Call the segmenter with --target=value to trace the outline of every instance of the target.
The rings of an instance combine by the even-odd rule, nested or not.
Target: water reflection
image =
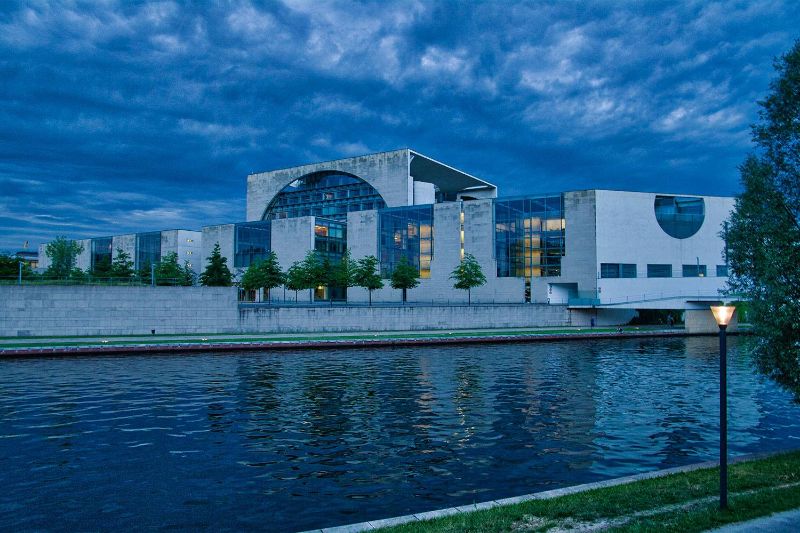
[[[82,529],[168,527],[178,529],[307,529],[485,500],[710,459],[716,454],[718,381],[715,338],[691,338],[462,347],[235,355],[143,356],[13,360],[0,361],[0,468],[4,475],[4,492],[0,493],[0,520],[11,529]],[[733,454],[800,446],[800,410],[784,392],[755,376],[736,338],[730,341],[730,444]]]

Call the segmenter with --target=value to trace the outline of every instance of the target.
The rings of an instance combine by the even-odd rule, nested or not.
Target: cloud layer
[[[749,129],[773,72],[772,61],[796,40],[800,8],[796,2],[602,2],[592,5],[567,2],[300,2],[268,3],[232,2],[210,9],[172,2],[38,2],[2,3],[0,13],[0,248],[16,249],[27,239],[34,245],[60,234],[79,237],[237,221],[244,218],[245,177],[249,172],[408,146],[496,183],[504,195],[596,187],[732,195],[738,191],[737,166],[750,148]]]

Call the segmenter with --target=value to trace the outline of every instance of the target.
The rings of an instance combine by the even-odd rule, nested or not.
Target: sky
[[[189,228],[244,220],[247,173],[407,147],[497,184],[501,196],[591,188],[725,195],[739,193],[738,166],[751,149],[750,129],[774,73],[772,63],[800,37],[800,1],[690,2],[494,2],[382,1],[352,3],[323,1],[245,2],[21,1],[4,0],[0,10],[0,249],[18,250],[26,240],[32,248],[59,235],[80,238],[162,229]]]

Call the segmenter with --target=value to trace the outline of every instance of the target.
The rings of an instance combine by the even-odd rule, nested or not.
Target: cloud
[[[496,183],[503,195],[597,187],[735,194],[738,186],[736,168],[750,148],[748,125],[757,119],[756,100],[763,97],[772,74],[772,58],[786,50],[798,36],[792,22],[800,18],[800,5],[789,1],[650,3],[495,3],[439,1],[384,2],[292,1],[265,4],[240,0],[209,6],[165,1],[144,3],[63,1],[7,3],[0,11],[0,229],[0,249],[64,233],[80,237],[243,220],[247,173],[409,146]]]

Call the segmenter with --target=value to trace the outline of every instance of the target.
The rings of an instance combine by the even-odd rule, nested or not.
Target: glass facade
[[[334,220],[346,221],[347,213],[351,212],[384,208],[386,204],[378,192],[364,180],[350,175],[332,172],[321,172],[308,175],[293,182],[277,194],[267,209],[263,218],[265,220],[293,218],[304,216],[319,216]]]
[[[728,271],[728,265],[717,265],[716,268],[716,276],[719,277],[727,277],[729,276]]]
[[[550,195],[513,199],[495,200],[495,253],[498,277],[520,277],[561,276],[561,259],[565,252],[565,227],[563,195]]]
[[[271,221],[257,221],[235,224],[234,233],[234,267],[239,268],[246,268],[256,262],[266,258],[271,249]]]
[[[346,224],[342,222],[317,218],[315,221],[314,231],[315,235],[315,249],[320,255],[322,259],[327,258],[331,264],[337,264],[347,249],[347,243]]]
[[[702,198],[690,197],[656,195],[654,208],[656,218],[661,228],[669,235],[675,238],[684,239],[692,236],[700,229],[704,220],[704,202]]]
[[[382,277],[388,278],[403,256],[409,263],[418,269],[421,278],[429,278],[431,265],[433,257],[433,205],[423,205],[384,209],[379,212],[378,230],[379,242],[379,255]]]
[[[636,264],[603,263],[600,264],[600,278],[637,278],[637,271]]]
[[[327,259],[331,265],[335,265],[339,263],[347,248],[347,240],[346,223],[338,221],[317,218],[314,225],[315,243],[315,250],[319,253],[322,260]],[[346,300],[346,288],[338,287],[318,287],[315,291],[315,300]]]
[[[135,268],[140,269],[148,265],[158,264],[161,259],[161,232],[149,232],[145,233],[140,233],[136,234],[136,249]]]
[[[647,264],[647,278],[672,278],[672,264]]]
[[[99,263],[103,262],[110,266],[112,261],[112,237],[104,237],[100,238],[95,238],[91,240],[91,270],[94,271]]]

